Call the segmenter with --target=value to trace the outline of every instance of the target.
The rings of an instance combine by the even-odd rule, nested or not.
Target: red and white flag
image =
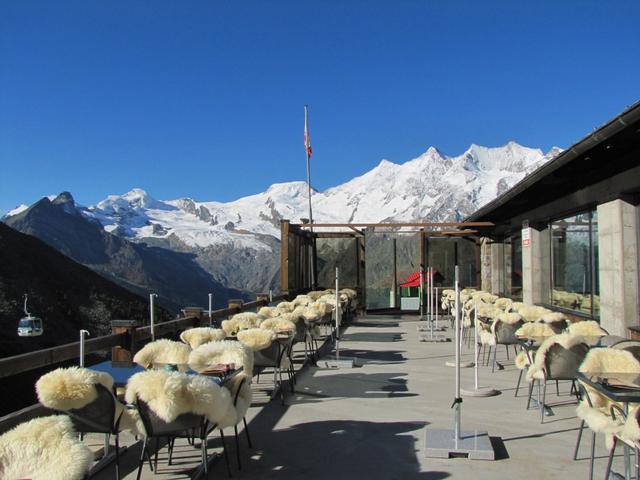
[[[312,154],[312,148],[311,146],[309,133],[308,126],[308,108],[305,104],[305,113],[304,136],[304,143],[307,155],[307,158],[310,158]]]

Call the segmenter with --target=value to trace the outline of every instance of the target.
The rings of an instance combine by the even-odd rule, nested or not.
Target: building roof
[[[490,221],[499,225],[514,224],[514,219],[536,221],[536,216],[540,219],[580,206],[595,205],[618,198],[626,194],[637,194],[640,190],[640,175],[636,175],[636,168],[640,174],[640,102],[636,102],[620,114],[527,176],[508,191],[482,207],[463,221],[467,222]],[[606,179],[615,179],[602,188],[589,190],[586,188],[601,183]],[[625,175],[629,170],[633,170],[633,175]]]

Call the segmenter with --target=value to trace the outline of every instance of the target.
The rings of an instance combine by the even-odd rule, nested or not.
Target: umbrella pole
[[[461,407],[462,403],[460,383],[460,359],[461,355],[460,334],[460,305],[459,272],[457,264],[455,270],[455,310],[454,314],[455,328],[454,338],[455,346],[455,385],[453,405],[454,413],[454,430],[431,429],[427,428],[425,434],[425,453],[426,457],[449,458],[463,456],[472,459],[495,460],[495,453],[487,432],[472,431],[462,432],[461,427]]]

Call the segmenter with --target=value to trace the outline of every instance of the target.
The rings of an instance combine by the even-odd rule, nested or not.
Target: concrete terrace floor
[[[462,430],[488,430],[497,454],[496,461],[471,460],[464,458],[438,459],[425,457],[425,428],[453,428],[454,370],[444,365],[454,357],[454,343],[425,343],[418,340],[417,317],[369,316],[353,321],[343,334],[340,354],[358,358],[360,367],[336,369],[306,366],[299,373],[294,395],[287,391],[284,407],[278,399],[269,401],[270,375],[263,375],[259,384],[254,384],[255,398],[247,418],[254,448],[249,450],[243,432],[240,439],[242,470],[238,472],[232,428],[225,432],[233,477],[247,479],[323,479],[327,478],[406,479],[484,479],[528,477],[538,479],[586,478],[588,474],[588,456],[591,434],[585,429],[578,462],[572,459],[579,424],[566,382],[560,384],[560,399],[551,384],[547,390],[547,401],[555,412],[541,424],[539,410],[526,410],[526,384],[516,399],[514,393],[518,372],[511,360],[507,362],[503,346],[499,349],[498,358],[506,368],[491,374],[491,367],[481,367],[480,384],[500,389],[502,395],[489,398],[465,398],[462,407]],[[143,478],[187,478],[199,458],[199,451],[185,443],[177,444],[172,468],[167,465],[166,447],[159,452],[159,472],[154,475],[145,464]],[[141,445],[133,444],[121,459],[123,478],[134,478]],[[604,438],[596,438],[595,478],[603,478],[606,461]],[[210,465],[209,478],[227,478],[225,462],[217,458]],[[462,369],[462,387],[473,388],[473,369]],[[92,477],[99,479],[115,478],[112,466]],[[220,451],[219,436],[210,437],[210,452]],[[472,361],[473,351],[463,346],[463,359]],[[613,470],[622,470],[622,456],[617,454]],[[124,443],[133,443],[133,439],[124,434]],[[558,401],[566,405],[553,406]],[[449,328],[445,335],[452,336]]]

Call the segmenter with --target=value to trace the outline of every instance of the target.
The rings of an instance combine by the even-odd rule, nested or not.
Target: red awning
[[[406,288],[407,287],[420,287],[420,271],[416,271],[411,273],[404,282],[400,284],[400,287]],[[436,269],[432,269],[432,274],[434,277],[439,274]],[[426,271],[424,274],[425,279],[427,278],[428,274]]]
[[[406,288],[407,287],[415,287],[420,285],[420,273],[421,272],[418,271],[411,273],[404,282],[400,284],[400,287]]]

